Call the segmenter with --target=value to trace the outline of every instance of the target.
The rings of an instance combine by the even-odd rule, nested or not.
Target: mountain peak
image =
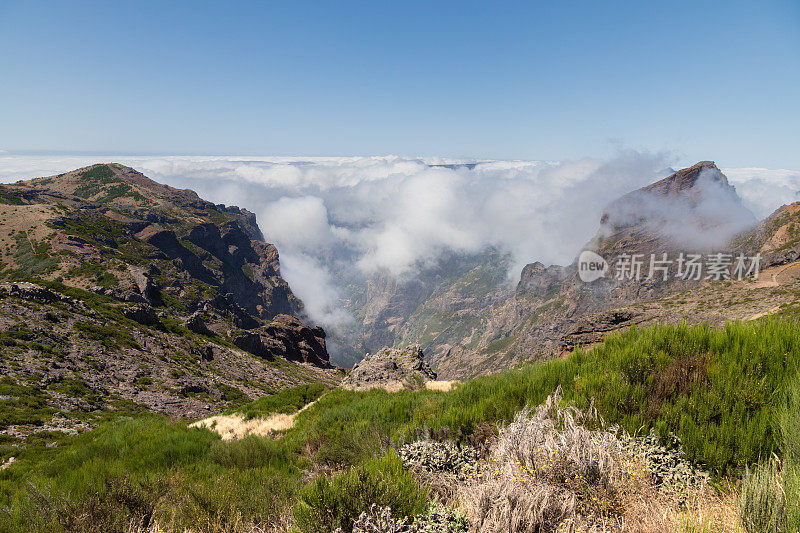
[[[701,161],[692,166],[677,171],[669,176],[650,185],[643,187],[640,191],[669,195],[679,194],[696,188],[701,178],[708,179],[713,182],[717,182],[725,186],[730,187],[726,177],[720,170],[713,161]]]
[[[726,245],[734,235],[755,225],[756,218],[743,204],[735,189],[713,161],[702,161],[692,166],[676,171],[667,177],[625,195],[610,204],[603,213],[599,235],[605,243],[622,243],[629,247],[636,248],[644,241],[687,247],[700,250]]]

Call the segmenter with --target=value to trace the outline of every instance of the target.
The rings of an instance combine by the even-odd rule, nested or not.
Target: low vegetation
[[[647,531],[735,531],[720,524],[732,497],[759,522],[740,524],[747,531],[796,531],[800,515],[798,485],[800,450],[800,391],[797,364],[800,353],[800,324],[775,318],[721,327],[658,326],[616,334],[591,351],[576,350],[569,358],[530,365],[466,382],[451,391],[354,391],[307,385],[248,403],[236,411],[252,417],[297,410],[310,402],[315,404],[296,415],[294,427],[272,437],[252,436],[224,443],[217,434],[156,415],[138,415],[109,422],[95,430],[63,441],[55,448],[31,445],[19,448],[15,462],[0,472],[0,531],[125,531],[132,524],[144,530],[156,523],[165,531],[249,531],[253,528],[302,531],[465,531],[467,518],[474,531],[524,531],[615,530],[625,512],[629,523],[649,524]],[[663,489],[673,478],[660,473],[662,466],[688,469],[678,496]],[[647,510],[630,505],[631,489],[663,511],[656,526]],[[718,495],[698,487],[708,476],[722,490]],[[713,514],[691,513],[715,505]],[[644,444],[630,447],[630,438]],[[526,525],[508,529],[509,522]],[[741,494],[734,488],[743,479]]]

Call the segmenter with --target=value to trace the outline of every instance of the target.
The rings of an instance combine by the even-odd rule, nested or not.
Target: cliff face
[[[324,375],[311,368],[330,369],[323,330],[305,325],[302,306],[280,274],[278,253],[273,245],[264,242],[252,212],[204,201],[193,192],[161,185],[134,170],[117,164],[102,164],[50,177],[0,186],[0,277],[7,282],[0,294],[0,307],[16,319],[0,321],[0,336],[18,326],[27,332],[0,360],[2,375],[18,381],[40,363],[38,359],[58,356],[65,363],[45,363],[44,386],[79,376],[103,406],[116,397],[177,414],[196,414],[200,404],[225,402],[225,391],[238,390],[249,397],[295,383],[313,381]],[[304,367],[278,364],[281,359],[310,365]],[[44,316],[55,317],[47,328]],[[251,343],[235,341],[249,335]],[[44,301],[30,295],[48,294]],[[48,345],[52,352],[37,349]]]

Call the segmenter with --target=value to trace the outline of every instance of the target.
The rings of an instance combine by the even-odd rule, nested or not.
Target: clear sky
[[[668,151],[686,163],[713,158],[723,166],[800,167],[800,0],[650,2],[646,1],[450,2],[328,2],[26,1],[0,0],[0,148],[11,152],[34,151],[201,154],[348,155],[388,154],[513,159],[560,159],[604,155],[622,147],[655,152]]]

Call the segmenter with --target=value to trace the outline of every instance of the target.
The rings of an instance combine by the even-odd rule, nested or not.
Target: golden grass
[[[449,392],[459,384],[459,382],[453,380],[449,381],[439,380],[432,380],[425,383],[425,388],[429,390],[439,391],[444,392]]]
[[[188,427],[203,427],[216,432],[222,437],[223,441],[230,441],[239,439],[249,435],[266,436],[277,431],[287,430],[294,426],[295,414],[277,414],[266,418],[258,417],[247,420],[242,414],[233,414],[231,415],[217,415],[193,423]]]

